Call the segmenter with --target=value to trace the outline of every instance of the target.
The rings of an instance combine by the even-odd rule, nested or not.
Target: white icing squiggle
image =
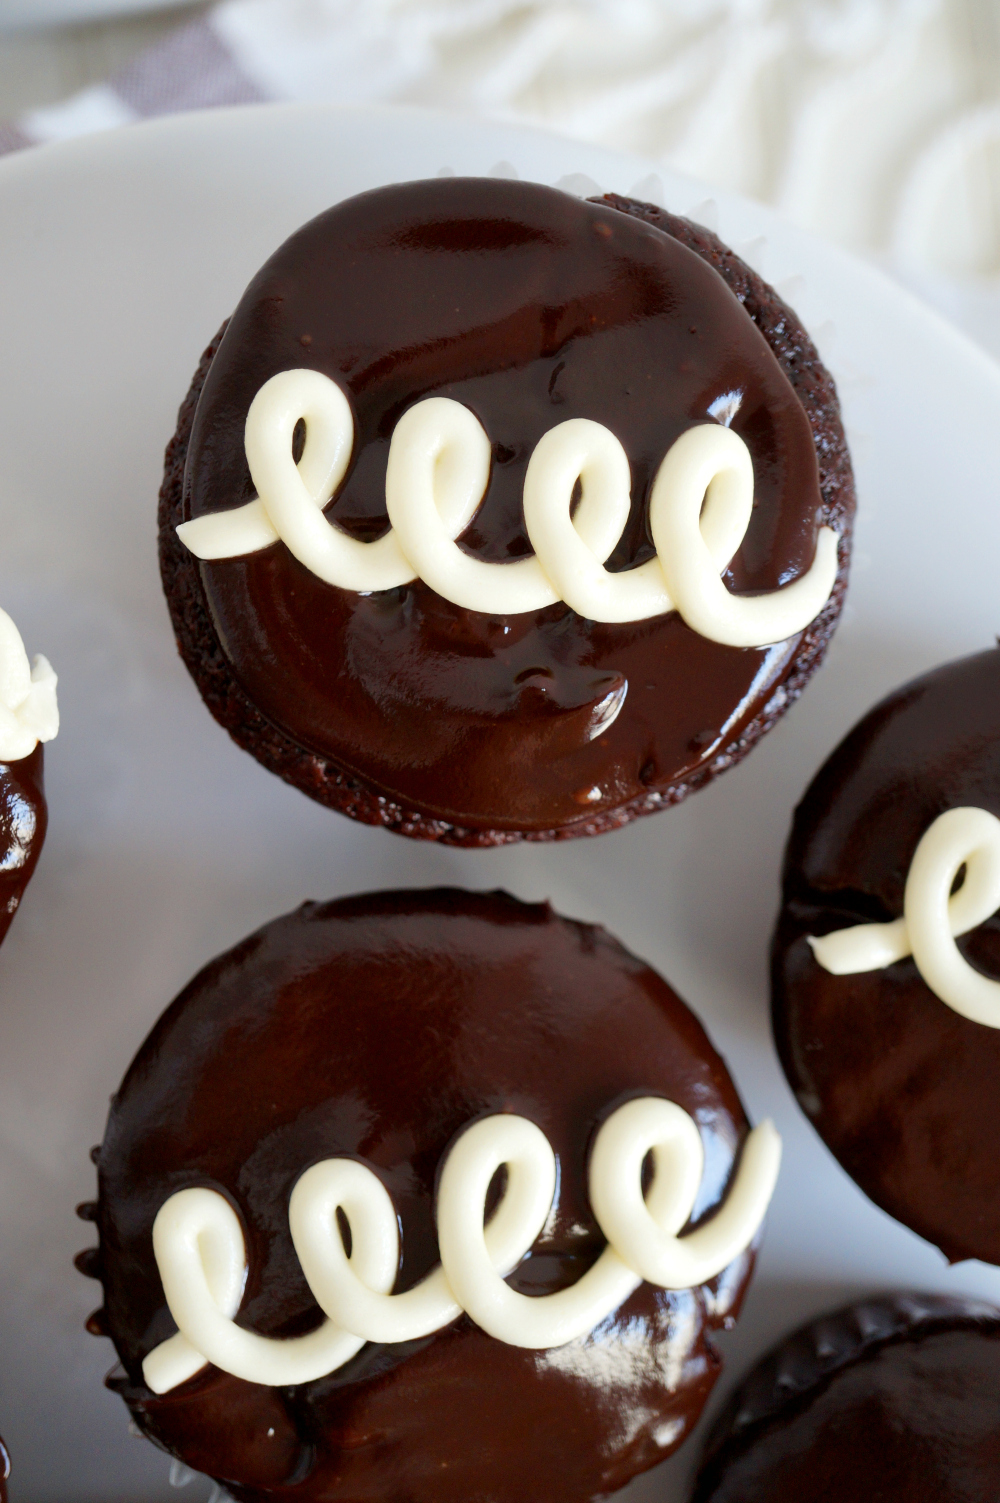
[[[660,465],[651,494],[649,524],[657,556],[635,569],[612,574],[604,567],[629,518],[631,481],[629,461],[619,440],[605,426],[587,419],[566,420],[544,435],[530,457],[522,505],[534,556],[501,565],[472,558],[455,544],[483,499],[489,481],[491,448],[485,431],[470,410],[449,398],[431,397],[417,403],[400,418],[391,441],[385,484],[390,530],[373,544],[353,540],[321,513],[346,473],[355,435],[349,401],[335,382],[313,370],[292,370],[271,377],[256,395],[248,413],[244,446],[258,498],[241,507],[180,524],[177,535],[199,559],[243,556],[282,540],[299,562],[328,584],[359,592],[389,589],[420,578],[440,595],[465,609],[508,615],[538,610],[562,600],[581,616],[601,622],[635,622],[676,609],[691,628],[714,641],[740,647],[768,645],[796,634],[815,618],[831,594],[837,571],[837,536],[828,526],[819,530],[814,562],[804,575],[781,589],[759,596],[734,597],[719,578],[745,537],[753,506],[753,470],[749,451],[736,433],[714,422],[691,428],[677,439]],[[293,431],[301,418],[306,424],[306,443],[297,466],[292,457]],[[574,513],[571,505],[578,480],[583,494]]]
[[[56,694],[57,676],[44,656],[38,654],[30,664],[18,629],[8,614],[0,609],[0,762],[15,762],[29,755],[39,742],[51,741],[58,732],[59,718]]]
[[[409,1341],[441,1329],[465,1312],[487,1333],[506,1343],[536,1350],[561,1346],[596,1328],[645,1280],[666,1288],[689,1288],[710,1280],[749,1245],[760,1226],[777,1180],[781,1142],[771,1122],[761,1123],[746,1140],[734,1182],[723,1204],[708,1222],[682,1237],[677,1235],[692,1213],[703,1172],[704,1152],[696,1123],[681,1107],[657,1097],[628,1101],[608,1118],[597,1135],[589,1164],[591,1208],[609,1244],[596,1263],[574,1286],[546,1296],[522,1296],[504,1282],[541,1233],[552,1207],[557,1179],[554,1153],[540,1128],[518,1115],[497,1115],[474,1122],[452,1145],[441,1169],[436,1208],[441,1263],[417,1285],[401,1294],[391,1294],[399,1266],[399,1228],[391,1198],[376,1174],[354,1159],[330,1159],[310,1167],[297,1182],[288,1205],[291,1236],[302,1270],[326,1320],[306,1337],[266,1338],[234,1324],[247,1277],[245,1244],[238,1215],[221,1194],[203,1187],[178,1191],[158,1211],[152,1241],[167,1303],[179,1331],[145,1358],[144,1377],[153,1392],[166,1393],[210,1363],[245,1380],[279,1387],[312,1381],[341,1367],[367,1342]],[[487,1191],[499,1166],[507,1166],[507,1188],[494,1214],[484,1226]],[[347,1255],[338,1225],[338,1209],[351,1227],[351,1254]],[[642,1166],[651,1151],[654,1177],[644,1198]]]
[[[971,931],[1000,908],[1000,820],[983,809],[959,806],[944,813],[931,824],[917,845],[906,880],[903,917],[887,923],[860,925],[808,940],[819,964],[832,974],[845,975],[881,969],[911,955],[923,979],[939,999],[966,1018],[992,1028],[1000,1028],[1000,982],[988,978],[969,965],[955,945],[954,937]],[[953,883],[964,864],[963,884],[952,894]]]

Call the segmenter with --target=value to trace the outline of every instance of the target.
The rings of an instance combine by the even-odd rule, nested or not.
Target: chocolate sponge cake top
[[[445,178],[375,190],[335,206],[291,237],[257,275],[197,375],[169,452],[161,508],[162,571],[181,650],[213,713],[261,761],[325,803],[409,834],[474,845],[595,833],[674,802],[740,758],[795,697],[819,661],[842,604],[854,491],[833,385],[797,319],[762,281],[708,234],[653,207],[613,197],[585,202],[535,183]]]

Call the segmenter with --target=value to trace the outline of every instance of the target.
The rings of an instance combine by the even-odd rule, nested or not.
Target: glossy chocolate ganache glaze
[[[222,1480],[235,1498],[476,1503],[590,1500],[617,1488],[676,1449],[695,1422],[720,1370],[710,1332],[735,1320],[749,1276],[768,1187],[755,1182],[774,1130],[762,1123],[751,1135],[733,1083],[698,1021],[661,978],[603,931],[506,896],[442,889],[310,904],[269,924],[203,970],[158,1022],[115,1095],[98,1161],[99,1201],[80,1210],[99,1227],[100,1245],[80,1265],[103,1282],[105,1299],[90,1328],[112,1337],[123,1365],[111,1379],[144,1432],[192,1467]],[[660,1187],[687,1180],[662,1236],[641,1233],[681,1270],[669,1288],[630,1273],[609,1245],[630,1246],[611,1201],[630,1181],[655,1209]],[[547,1155],[551,1173],[535,1227],[501,1263],[470,1274],[486,1215],[493,1234]],[[217,1294],[224,1318],[189,1313],[199,1267],[192,1246],[223,1263],[227,1236],[236,1248],[232,1292]],[[369,1266],[366,1290],[351,1280],[345,1256],[366,1258],[369,1195],[382,1200],[393,1251],[382,1282]],[[640,1136],[626,1155],[618,1131],[652,1111],[682,1134],[648,1156]],[[321,1316],[347,1287],[340,1323],[382,1332],[315,1359],[309,1341],[324,1343],[335,1326]],[[399,1314],[444,1287],[444,1307],[428,1317]],[[522,1137],[484,1161],[475,1157],[496,1131]],[[578,1312],[604,1280],[594,1313]],[[601,1192],[602,1152],[612,1173]],[[204,1364],[206,1345],[224,1366]]]
[[[673,802],[737,760],[791,703],[820,659],[842,603],[855,494],[833,384],[793,312],[711,234],[653,207],[614,197],[588,203],[533,183],[446,178],[376,190],[341,203],[291,236],[255,278],[198,372],[169,452],[160,514],[163,576],[182,652],[214,715],[265,764],[325,803],[409,834],[469,844],[596,833]],[[525,610],[477,589],[430,588],[418,567],[391,588],[337,588],[301,561],[292,529],[255,551],[196,559],[175,534],[177,524],[234,511],[270,485],[260,465],[255,486],[248,462],[248,409],[269,379],[286,372],[321,373],[347,397],[349,460],[326,511],[328,529],[367,542],[386,536],[389,449],[428,397],[462,408],[484,448],[484,498],[457,542],[460,559],[516,566],[535,554],[526,519],[528,466],[554,428],[578,419],[607,431],[624,469],[625,512],[597,558],[620,580],[659,555],[665,569],[683,550],[654,545],[650,500],[664,457],[692,427],[726,428],[752,460],[752,509],[726,551],[725,591],[768,596],[822,564],[831,570],[819,597],[777,644],[765,625],[750,647],[712,638],[692,610],[624,606],[610,621],[570,584]],[[406,507],[416,486],[400,458],[396,487]],[[297,458],[309,441],[309,422],[290,435]],[[824,528],[839,551],[819,555]]]
[[[44,787],[44,742],[55,738],[59,722],[56,694],[57,677],[46,659],[38,654],[30,664],[20,635],[12,619],[0,609],[0,943],[4,939],[36,867],[46,835],[48,818]]]
[[[39,743],[28,756],[9,763],[0,763],[0,942],[5,936],[37,865],[47,830],[47,806],[44,793],[44,751]]]
[[[737,1391],[710,1438],[692,1503],[853,1503],[864,1498],[886,1503],[986,1503],[1000,1494],[1000,1310],[977,1300],[899,1293],[875,1298],[819,1319],[788,1338],[754,1370]]]
[[[786,1073],[804,1110],[847,1171],[877,1204],[957,1260],[973,1257],[1000,1264],[1000,1167],[994,1147],[1000,1134],[1000,812],[1000,650],[994,649],[948,664],[905,685],[873,708],[829,757],[797,809],[785,861],[784,902],[773,948],[774,1034]],[[962,922],[949,923],[949,901],[979,889],[985,876],[984,902]]]

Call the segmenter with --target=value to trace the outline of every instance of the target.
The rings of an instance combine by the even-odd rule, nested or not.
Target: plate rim
[[[980,368],[983,378],[996,384],[1000,398],[1000,363],[960,327],[881,266],[808,229],[800,227],[774,207],[738,191],[707,182],[654,159],[578,138],[547,126],[471,110],[438,109],[418,104],[390,103],[341,104],[334,101],[269,101],[178,111],[87,134],[18,148],[0,157],[0,195],[18,179],[59,168],[63,162],[85,164],[93,156],[106,157],[176,137],[178,151],[188,144],[185,137],[257,129],[266,120],[276,120],[283,130],[316,119],[376,119],[413,125],[502,133],[509,136],[574,145],[601,156],[689,186],[693,197],[702,194],[724,210],[731,208],[777,227],[779,232],[833,263],[839,272],[860,280],[879,298],[889,298]]]

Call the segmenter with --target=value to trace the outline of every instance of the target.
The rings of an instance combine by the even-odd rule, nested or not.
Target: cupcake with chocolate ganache
[[[534,183],[445,177],[378,189],[340,203],[294,234],[259,272],[199,365],[167,454],[160,508],[161,573],[181,653],[214,717],[263,764],[327,806],[411,836],[471,846],[596,834],[675,803],[741,759],[791,704],[821,660],[843,603],[855,494],[834,385],[797,317],[762,280],[709,232],[655,207],[613,195],[588,202]]]
[[[930,1295],[902,1294],[874,1298],[813,1322],[776,1347],[741,1385],[710,1439],[692,1503],[792,1503],[986,1503],[1000,1496],[1000,1309],[978,1301]]]
[[[846,1170],[877,1205],[940,1248],[951,1261],[973,1258],[1000,1265],[1000,1167],[995,1150],[1000,1128],[1000,658],[997,648],[942,666],[902,687],[871,710],[831,755],[798,806],[785,860],[783,906],[773,946],[774,1033],[786,1074],[804,1111]]]
[[[44,792],[44,762],[43,743],[56,737],[59,723],[56,690],[57,678],[46,658],[38,654],[30,664],[19,632],[7,613],[0,611],[0,942],[4,939],[38,862],[47,829],[47,807]]]
[[[80,1208],[100,1236],[83,1267],[103,1284],[104,1304],[89,1325],[113,1339],[122,1365],[110,1379],[142,1430],[186,1465],[215,1477],[242,1502],[407,1498],[408,1503],[521,1503],[528,1497],[571,1503],[603,1497],[674,1451],[695,1424],[721,1367],[711,1334],[738,1315],[781,1150],[769,1122],[751,1131],[731,1078],[696,1018],[659,976],[604,932],[502,894],[441,890],[376,894],[305,907],[267,925],[197,975],[155,1026],[114,1097],[98,1164],[98,1202]]]

